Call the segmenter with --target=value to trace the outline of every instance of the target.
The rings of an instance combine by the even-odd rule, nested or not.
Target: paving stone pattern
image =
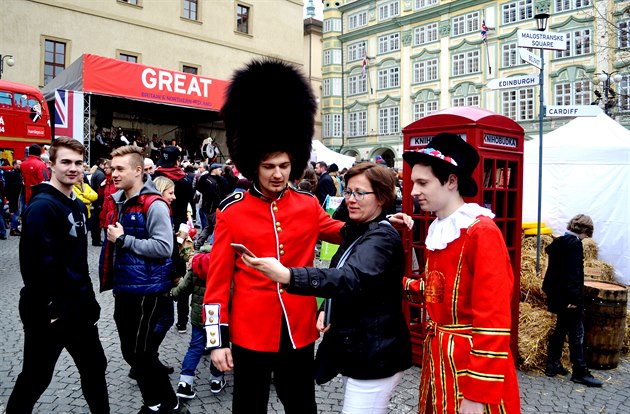
[[[572,382],[566,377],[548,378],[544,376],[518,372],[523,413],[630,413],[630,360],[624,359],[617,369],[606,371],[594,371],[596,376],[605,381],[603,389],[590,389]],[[15,380],[21,369],[23,332],[17,309],[19,294],[22,283],[19,271],[18,248],[19,237],[9,236],[8,240],[0,240],[0,413],[4,413],[6,404]],[[117,332],[113,319],[113,300],[111,292],[97,295],[102,308],[99,330],[108,361],[107,377],[112,413],[136,413],[141,407],[140,393],[136,383],[127,376],[129,368],[121,357]],[[78,373],[69,355],[64,351],[61,356],[52,382],[35,407],[35,413],[88,413],[88,408],[82,395]],[[195,383],[196,397],[187,403],[191,413],[230,413],[232,375],[226,375],[228,386],[219,395],[211,394],[209,386],[209,357],[204,356],[199,366]],[[390,405],[390,413],[417,413],[417,403],[420,368],[414,367],[406,372],[403,380],[396,390]],[[177,369],[171,376],[173,387],[177,385],[179,367],[187,349],[191,327],[186,334],[179,334],[174,329],[168,333],[161,350],[161,360]],[[343,399],[343,387],[340,377],[327,384],[316,388],[319,413],[340,413]],[[91,273],[96,287],[99,248],[89,246],[89,256]],[[285,413],[272,389],[268,412],[273,413]]]

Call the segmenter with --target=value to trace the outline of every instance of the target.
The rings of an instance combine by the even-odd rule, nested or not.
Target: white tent
[[[630,285],[630,132],[603,113],[595,117],[580,117],[545,135],[543,141],[542,196],[541,219],[558,234],[563,234],[569,219],[580,212],[592,217],[595,225],[594,238],[599,247],[599,258],[615,267],[618,282]],[[523,221],[537,221],[539,138],[525,143],[524,166]]]
[[[322,161],[329,165],[333,163],[337,164],[340,170],[344,168],[351,168],[356,161],[354,157],[344,155],[336,152],[328,148],[322,143],[319,140],[313,139],[312,143],[311,160],[315,162]]]

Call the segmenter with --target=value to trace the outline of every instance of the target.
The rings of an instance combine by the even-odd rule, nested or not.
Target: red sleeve
[[[503,384],[512,360],[510,356],[511,299],[513,288],[513,275],[506,246],[500,231],[492,221],[483,220],[470,229],[466,258],[473,274],[472,297],[472,344],[467,375],[460,379],[461,392],[468,400],[492,404],[499,404],[505,394]]]
[[[409,302],[414,303],[423,303],[424,280],[411,278],[404,276],[402,281],[403,287],[403,295]]]

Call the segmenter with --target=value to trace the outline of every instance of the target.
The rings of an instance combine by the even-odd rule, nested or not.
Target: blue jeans
[[[11,217],[11,225],[10,223],[11,230],[18,230],[20,213],[19,211],[14,211],[16,212],[12,212]]]
[[[0,235],[5,236],[6,236],[6,229],[4,217],[4,202],[0,203]]]
[[[204,351],[206,342],[206,333],[204,329],[198,326],[192,325],[190,345],[182,363],[181,375],[184,382],[192,384],[195,375],[195,371],[200,361]],[[211,376],[218,379],[223,378],[223,373],[220,371],[211,363]],[[187,378],[190,382],[186,381]]]

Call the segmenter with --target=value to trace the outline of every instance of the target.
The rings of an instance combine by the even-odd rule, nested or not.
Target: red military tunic
[[[286,267],[313,266],[315,244],[319,239],[338,244],[342,241],[340,230],[344,223],[333,219],[323,210],[314,196],[291,189],[286,189],[278,199],[270,200],[254,189],[246,193],[237,193],[224,200],[216,214],[215,241],[212,250],[204,302],[206,306],[205,319],[209,348],[229,346],[225,338],[212,342],[224,329],[219,329],[214,320],[218,311],[221,327],[229,326],[230,341],[247,349],[266,352],[275,352],[279,350],[283,312],[289,325],[289,332],[295,349],[311,344],[320,337],[315,324],[317,310],[315,297],[289,294],[279,284],[271,281],[257,271],[247,266],[231,247],[231,243],[242,243],[257,257],[275,257]],[[230,304],[230,289],[233,283],[232,299]]]
[[[408,279],[403,281],[412,298],[414,292],[423,291],[430,320],[424,346],[419,402],[419,413],[457,413],[462,398],[486,404],[485,413],[520,413],[519,391],[514,362],[510,347],[511,312],[510,307],[513,288],[513,275],[507,250],[499,229],[489,217],[479,216],[468,228],[461,228],[459,237],[449,242],[444,249],[427,250],[424,287],[421,282]]]

